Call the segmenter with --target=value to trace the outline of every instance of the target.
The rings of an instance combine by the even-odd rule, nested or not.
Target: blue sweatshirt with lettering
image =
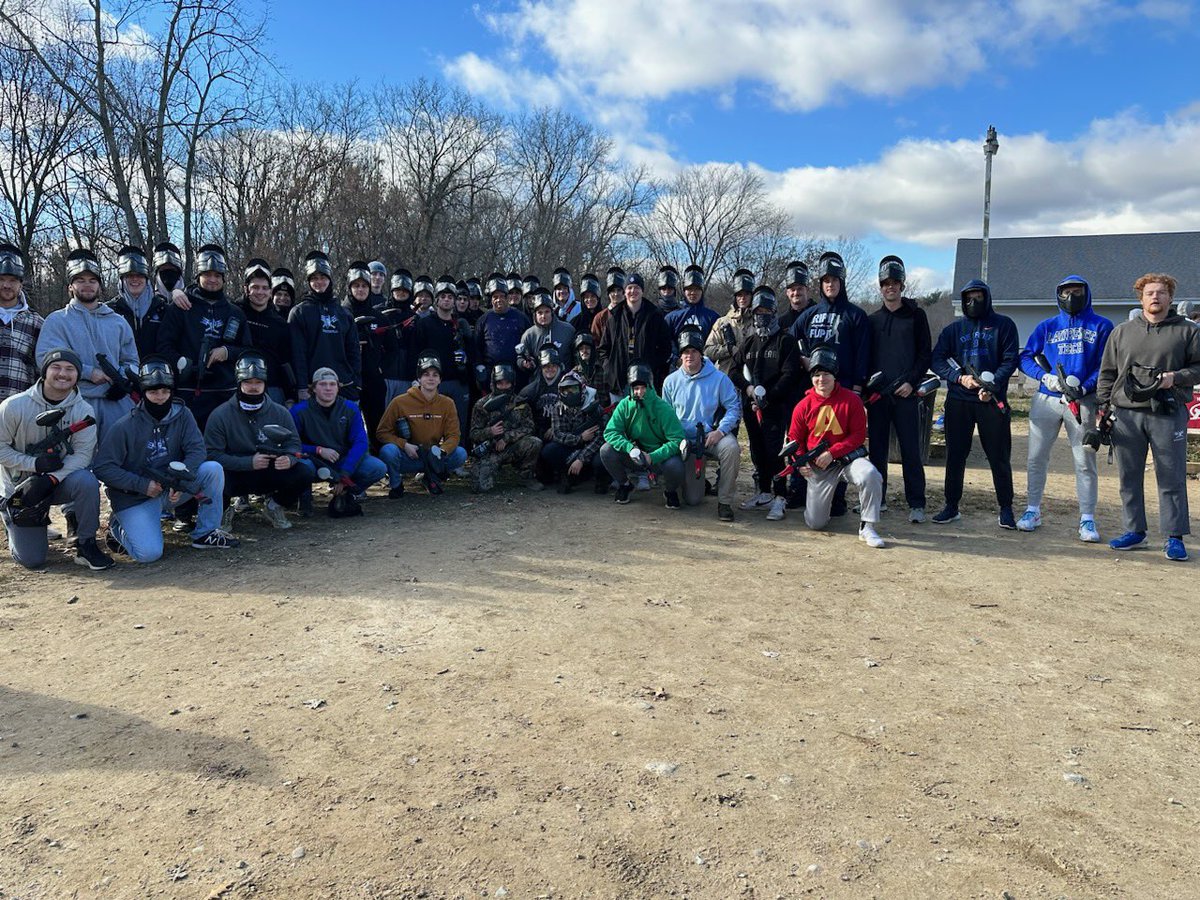
[[[1057,363],[1062,364],[1065,375],[1078,377],[1084,395],[1095,393],[1104,348],[1114,327],[1110,320],[1094,312],[1090,287],[1084,278],[1071,274],[1062,284],[1078,283],[1085,287],[1085,304],[1080,313],[1073,316],[1061,311],[1055,316],[1041,322],[1028,337],[1019,359],[1020,370],[1031,378],[1039,381],[1045,372],[1034,359],[1035,354],[1044,353],[1051,367],[1051,374],[1057,374]],[[1057,398],[1062,395],[1040,384],[1039,393]]]

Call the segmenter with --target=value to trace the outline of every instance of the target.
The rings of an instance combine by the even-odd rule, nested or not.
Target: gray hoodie
[[[45,319],[36,348],[37,363],[40,369],[44,356],[54,349],[69,348],[79,356],[84,368],[79,381],[79,389],[85,399],[103,398],[109,389],[108,383],[94,384],[90,379],[97,368],[96,353],[104,353],[113,364],[123,369],[127,366],[137,368],[139,361],[134,335],[129,325],[119,313],[102,303],[90,310],[73,298],[64,308],[54,311]]]
[[[209,458],[221,464],[226,471],[252,471],[255,448],[268,442],[262,430],[262,425],[273,424],[286,426],[294,436],[280,448],[286,452],[300,452],[301,441],[294,422],[287,408],[265,396],[262,408],[252,413],[240,408],[237,394],[219,406],[207,420],[204,436]]]
[[[1115,327],[1104,349],[1097,384],[1097,402],[1127,409],[1150,409],[1150,401],[1134,401],[1125,395],[1124,380],[1132,363],[1175,372],[1175,385],[1172,392],[1182,405],[1191,400],[1192,388],[1200,382],[1200,330],[1184,317],[1172,313],[1159,323],[1150,323],[1141,314]]]
[[[114,510],[121,510],[147,501],[146,491],[151,479],[143,473],[147,467],[166,470],[171,461],[183,461],[195,476],[207,456],[205,444],[194,417],[181,400],[176,398],[164,419],[157,421],[139,404],[115,423],[107,427],[102,444],[96,456],[93,471],[97,478],[106,485],[106,493]]]
[[[92,407],[82,398],[78,390],[74,390],[61,403],[53,404],[46,400],[42,391],[43,383],[40,379],[31,387],[0,402],[0,493],[9,497],[18,483],[35,472],[35,457],[25,452],[25,447],[47,436],[51,430],[36,425],[34,419],[40,412],[55,408],[65,409],[66,414],[59,424],[63,427],[95,414]],[[88,427],[70,437],[63,468],[53,474],[60,482],[75,471],[88,468],[95,452],[96,427]]]

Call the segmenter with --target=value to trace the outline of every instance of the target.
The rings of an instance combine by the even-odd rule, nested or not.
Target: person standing
[[[349,313],[354,323],[360,353],[361,381],[360,403],[368,434],[373,434],[385,407],[387,388],[383,369],[385,355],[384,340],[391,335],[381,309],[370,289],[376,275],[363,260],[350,263],[347,273],[347,293],[342,305]]]
[[[142,248],[126,245],[118,251],[117,271],[118,277],[118,294],[107,305],[123,317],[132,330],[139,359],[144,359],[157,353],[159,330],[170,301],[163,295],[156,293],[150,279],[150,267]]]
[[[270,269],[265,259],[255,258],[247,261],[243,279],[244,295],[240,307],[245,316],[252,345],[265,359],[268,367],[267,393],[275,402],[285,404],[294,400],[297,386],[293,370],[290,341],[291,335],[286,321],[272,302]]]
[[[685,304],[667,315],[666,320],[672,335],[673,340],[677,341],[685,329],[694,329],[700,333],[702,340],[706,342],[713,327],[720,317],[718,313],[704,304],[704,273],[700,267],[694,264],[688,266],[683,273],[682,282]]]
[[[469,381],[473,372],[473,351],[469,325],[458,318],[454,309],[457,293],[456,285],[451,275],[443,275],[436,284],[434,309],[431,314],[418,320],[414,328],[414,346],[420,348],[421,355],[434,355],[441,361],[439,392],[453,400],[459,417],[460,433],[466,433],[469,426]]]
[[[706,342],[705,355],[725,374],[730,375],[734,355],[752,331],[751,302],[755,285],[753,274],[747,269],[738,269],[733,276],[733,299],[730,310],[713,324]]]
[[[1089,428],[1096,418],[1097,406],[1095,395],[1103,353],[1114,324],[1093,310],[1090,286],[1081,276],[1070,275],[1055,288],[1058,314],[1040,323],[1029,336],[1019,358],[1020,369],[1029,377],[1039,382],[1039,389],[1033,398],[1030,412],[1027,475],[1027,508],[1016,524],[1019,531],[1032,532],[1042,525],[1041,506],[1050,454],[1061,428],[1065,428],[1073,456],[1079,516],[1078,536],[1081,541],[1093,543],[1101,539],[1095,520],[1098,490],[1097,452],[1084,447],[1085,422]],[[1057,373],[1060,365],[1064,378],[1077,380],[1079,420],[1063,396],[1064,387]],[[1048,373],[1036,360],[1042,355],[1051,368]]]
[[[288,321],[291,337],[293,369],[298,382],[298,400],[308,400],[310,395],[307,386],[314,372],[321,368],[332,368],[338,375],[342,395],[355,400],[359,399],[362,381],[361,354],[358,337],[351,314],[338,303],[333,291],[332,266],[325,253],[314,250],[306,255],[305,270],[308,291],[289,314]]]
[[[788,263],[785,269],[785,288],[789,306],[779,317],[781,329],[790,331],[797,318],[812,304],[809,295],[808,282],[809,278],[808,267],[803,261],[795,260]]]
[[[0,401],[26,390],[38,379],[36,348],[44,319],[29,307],[23,288],[25,270],[24,261],[19,249],[11,243],[0,243]]]
[[[886,256],[879,263],[879,280],[882,306],[868,317],[871,330],[870,372],[881,372],[887,390],[867,408],[870,460],[882,478],[883,506],[885,510],[891,432],[894,427],[899,445],[904,487],[910,522],[925,522],[926,484],[924,467],[921,459],[922,401],[915,393],[928,370],[932,359],[931,336],[926,314],[914,300],[903,296],[906,274],[903,261],[898,256]]]
[[[78,356],[83,366],[79,387],[80,393],[92,409],[96,419],[96,442],[103,442],[105,429],[131,409],[134,403],[126,391],[101,369],[98,357],[101,353],[121,371],[136,370],[139,360],[133,332],[128,323],[114,310],[103,303],[99,261],[90,250],[73,250],[67,261],[68,289],[71,296],[66,306],[50,314],[46,319],[38,339],[37,354],[42,364],[50,351],[68,347]]]
[[[644,282],[640,274],[632,273],[626,280],[624,302],[612,310],[598,349],[598,359],[605,373],[605,385],[612,395],[620,395],[626,392],[626,376],[632,365],[638,362],[644,363],[654,374],[656,385],[660,385],[666,376],[672,353],[671,337],[662,313],[658,308],[644,299]]]
[[[1196,384],[1200,383],[1200,330],[1170,308],[1178,282],[1166,273],[1145,273],[1133,285],[1141,307],[1140,316],[1115,327],[1104,349],[1097,386],[1097,398],[1101,410],[1110,407],[1114,415],[1111,438],[1118,469],[1125,533],[1108,543],[1113,550],[1130,550],[1145,544],[1147,531],[1144,490],[1146,452],[1152,453],[1158,489],[1160,531],[1165,536],[1164,555],[1170,561],[1186,561],[1188,557],[1183,538],[1190,533],[1186,475],[1187,428],[1187,403]]]
[[[1007,387],[1018,361],[1017,329],[1013,320],[994,311],[990,288],[982,280],[971,280],[960,293],[963,316],[942,330],[932,355],[932,369],[949,387],[945,408],[946,465],[945,474],[945,507],[931,519],[937,525],[959,520],[965,468],[976,428],[990,468],[999,512],[999,526],[1006,529],[1016,529],[1012,506],[1014,494],[1011,461],[1011,422],[1007,399]],[[978,377],[967,370],[968,365],[978,374],[993,373],[995,394],[989,392]]]

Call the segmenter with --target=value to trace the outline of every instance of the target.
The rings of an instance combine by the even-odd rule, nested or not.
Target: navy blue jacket
[[[977,320],[964,316],[942,330],[932,354],[932,369],[941,378],[949,383],[948,399],[954,399],[981,402],[977,391],[969,391],[956,382],[963,373],[962,365],[972,365],[980,373],[987,371],[993,372],[1001,401],[1006,398],[1008,383],[1018,364],[1019,345],[1016,326],[1012,319],[994,312],[990,290],[984,282],[974,279],[963,288],[962,294],[979,289],[985,293],[987,312]]]
[[[836,350],[839,368],[838,383],[848,388],[861,387],[867,381],[871,350],[871,328],[865,312],[859,307],[849,302],[843,287],[842,293],[832,303],[822,299],[802,312],[792,325],[791,333],[800,344],[803,355],[808,356],[819,345],[831,346]]]

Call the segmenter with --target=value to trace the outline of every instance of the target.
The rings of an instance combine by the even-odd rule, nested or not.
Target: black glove
[[[109,386],[103,398],[109,401],[118,401],[125,398],[129,393],[115,382]]]
[[[60,470],[64,466],[64,462],[60,455],[51,451],[47,451],[35,457],[35,472],[40,475]]]

